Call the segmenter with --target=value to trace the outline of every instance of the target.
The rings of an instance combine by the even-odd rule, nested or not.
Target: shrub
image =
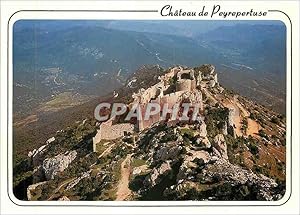
[[[254,155],[258,155],[259,153],[259,149],[255,143],[251,142],[250,143],[249,148],[250,152]]]
[[[251,112],[249,118],[255,120],[256,120],[256,114]]]
[[[276,117],[272,117],[271,120],[272,123],[279,124],[279,119]]]
[[[269,139],[267,134],[266,134],[264,130],[260,129],[258,133],[259,133],[260,136],[267,139],[268,141]]]

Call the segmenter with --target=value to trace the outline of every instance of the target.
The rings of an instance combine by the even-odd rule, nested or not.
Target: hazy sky
[[[212,30],[221,26],[235,25],[238,24],[261,25],[282,25],[282,21],[265,21],[267,20],[261,21],[233,21],[203,20],[192,20],[188,21],[178,20],[154,20],[156,21],[148,20],[75,20],[21,20],[16,22],[14,28],[16,30],[21,29],[27,27],[31,27],[34,25],[45,30],[47,29],[52,30],[57,30],[69,28],[79,25],[94,26],[98,26],[107,28],[111,29],[126,30],[142,32],[151,32],[167,34],[171,34],[185,36],[192,36],[207,32],[207,31]]]

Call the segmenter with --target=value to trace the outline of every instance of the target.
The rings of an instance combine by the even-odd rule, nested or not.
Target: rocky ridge
[[[278,200],[284,195],[285,159],[282,155],[285,151],[285,121],[281,116],[224,88],[219,84],[214,67],[210,65],[203,65],[194,69],[195,80],[199,86],[195,88],[180,82],[179,89],[186,89],[187,85],[190,90],[186,91],[178,98],[195,103],[200,101],[203,105],[201,116],[194,122],[177,122],[167,123],[157,122],[140,131],[134,131],[123,137],[109,140],[99,139],[96,144],[92,142],[101,125],[92,119],[86,119],[58,132],[56,136],[51,138],[41,147],[28,153],[28,159],[27,164],[30,183],[27,190],[27,200],[59,200],[63,201],[74,200],[123,200],[117,185],[124,183],[121,173],[122,162],[130,155],[126,168],[130,173],[125,180],[130,191],[130,196],[126,195],[126,200]],[[116,101],[120,101],[126,93],[140,90],[129,85],[120,92]],[[145,87],[143,78],[135,77],[134,85]],[[161,81],[160,76],[153,76],[156,81],[150,81],[154,84]],[[168,80],[168,88],[172,88],[173,81]],[[163,74],[167,74],[174,68],[170,68]],[[161,67],[156,69],[161,73]],[[185,67],[183,71],[191,69]]]

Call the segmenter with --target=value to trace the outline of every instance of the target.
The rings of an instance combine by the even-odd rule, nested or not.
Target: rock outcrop
[[[46,150],[48,146],[47,144],[43,145],[39,148],[29,152],[27,156],[31,158],[31,162],[33,166],[37,166],[41,163],[43,159],[43,155]]]
[[[36,189],[40,186],[48,182],[46,182],[45,180],[45,182],[41,182],[30,185],[27,187],[27,199],[30,200],[28,201],[33,200],[34,195],[31,193],[35,192]]]
[[[173,158],[179,155],[182,149],[182,147],[177,145],[176,142],[174,142],[172,143],[167,145],[159,149],[154,155],[154,159],[158,161],[163,161],[167,160],[171,158]]]
[[[225,122],[222,126],[221,130],[223,135],[226,135],[224,136],[228,135],[228,131],[227,122]]]
[[[58,201],[70,201],[70,200],[67,196],[63,196],[59,198]]]
[[[278,141],[278,148],[282,138],[276,140],[270,135],[263,137],[256,136],[248,138],[244,135],[234,139],[240,127],[239,120],[239,107],[235,105],[232,93],[226,90],[221,96],[223,89],[218,82],[217,76],[212,65],[205,65],[198,68],[190,69],[183,67],[173,67],[165,74],[159,77],[160,82],[145,89],[139,87],[132,97],[135,102],[142,104],[154,101],[161,105],[170,104],[170,108],[177,103],[201,104],[195,122],[189,118],[183,120],[178,117],[183,113],[181,109],[175,119],[162,119],[159,114],[147,121],[126,123],[122,119],[111,119],[102,123],[93,123],[86,119],[82,123],[78,122],[78,127],[74,126],[65,132],[60,132],[54,137],[48,139],[44,145],[27,154],[30,158],[30,173],[34,180],[29,179],[31,184],[27,190],[28,200],[52,200],[67,201],[79,198],[83,200],[94,199],[94,192],[100,200],[112,200],[111,189],[120,188],[117,192],[117,201],[124,190],[126,198],[120,198],[126,200],[146,199],[157,200],[274,200],[281,198],[284,189],[272,179],[265,176],[274,174],[269,166],[261,165],[260,154],[261,150]],[[284,172],[285,162],[276,157],[274,164]],[[197,105],[192,105],[188,111],[189,117]],[[255,166],[247,166],[248,161],[255,161]],[[272,151],[266,150],[265,156],[272,156]],[[93,153],[88,145],[93,143]],[[232,101],[230,105],[226,105],[228,101]],[[122,99],[121,93],[118,99]],[[55,185],[57,189],[52,190]]]
[[[145,178],[144,184],[147,186],[153,187],[154,186],[160,182],[162,177],[164,176],[172,170],[171,165],[170,166],[171,161],[167,161],[163,163],[157,168],[154,168],[146,179]]]
[[[200,137],[206,137],[207,135],[206,125],[204,121],[202,121],[199,127],[199,133]]]
[[[210,154],[208,152],[204,151],[199,151],[189,150],[186,155],[185,155],[183,160],[184,160],[179,169],[179,171],[177,175],[177,181],[188,178],[194,172],[193,170],[195,167],[196,169],[198,165],[203,165],[209,162],[211,158]]]
[[[44,158],[44,154],[47,150],[49,146],[49,144],[51,144],[54,140],[55,142],[55,137],[52,137],[47,140],[45,145],[40,146],[38,149],[34,149],[34,150],[29,152],[28,155],[28,157],[31,159],[31,163],[33,166],[37,166],[41,164]]]
[[[232,135],[235,139],[236,136],[236,133],[234,129],[234,120],[235,110],[231,108],[229,108],[228,117],[228,124],[227,128],[228,134]]]
[[[211,144],[208,138],[206,137],[198,137],[195,142],[196,143],[196,147],[199,149],[207,149],[211,148]]]
[[[64,171],[72,161],[76,158],[77,152],[75,151],[71,151],[63,154],[60,154],[52,158],[48,158],[43,161],[42,168],[44,173],[47,180],[54,179],[54,176],[58,174],[60,172]]]
[[[228,159],[227,150],[227,145],[225,141],[225,139],[223,135],[224,134],[220,134],[216,135],[214,139],[212,147],[213,146],[217,151],[217,155],[221,157],[221,158]]]
[[[66,190],[70,190],[71,189],[78,184],[81,180],[90,176],[91,170],[87,172],[84,172],[82,175],[71,182],[69,183],[66,189]]]
[[[253,173],[252,171],[246,170],[236,165],[231,164],[228,160],[223,159],[219,159],[213,164],[208,165],[202,172],[203,176],[206,180],[210,181],[216,178],[229,182],[233,185],[231,186],[243,185],[252,186],[256,188],[258,192],[257,195],[257,199],[264,200],[273,200],[272,193],[271,193],[273,188],[277,187],[277,183],[274,180],[262,175],[259,176]]]
[[[162,194],[164,199],[183,199],[222,200],[229,198],[233,199],[252,198],[262,200],[274,200],[277,198],[273,190],[278,186],[275,181],[263,175],[257,175],[250,170],[231,163],[228,159],[227,144],[224,135],[226,135],[227,121],[225,126],[221,127],[218,133],[210,143],[208,133],[203,118],[196,124],[184,127],[183,135],[177,127],[166,128],[157,132],[155,127],[147,131],[152,134],[150,142],[144,143],[143,138],[147,136],[147,132],[137,139],[137,150],[142,158],[148,161],[148,167],[153,167],[153,170],[149,172],[143,172],[139,169],[134,169],[133,178],[139,178],[143,185],[138,189],[137,193],[141,195],[147,195],[154,187],[167,186],[163,183],[167,180],[177,182],[162,189]],[[170,138],[173,137],[177,141],[163,141],[166,137]],[[224,193],[220,192],[223,190],[229,189]]]
[[[222,158],[212,161],[210,161],[206,164],[201,164],[203,168],[200,174],[195,176],[190,176],[194,173],[189,168],[181,169],[179,173],[181,177],[178,177],[177,184],[170,186],[164,191],[164,195],[174,197],[174,196],[178,199],[192,198],[189,195],[193,193],[198,196],[199,200],[225,200],[226,198],[239,199],[251,195],[254,199],[269,201],[279,199],[282,195],[274,195],[274,190],[278,185],[274,180],[262,175],[255,175],[252,171],[246,170],[236,165],[231,164],[228,160]],[[206,184],[210,184],[215,183],[216,188],[206,190]],[[195,183],[200,180],[200,184]]]

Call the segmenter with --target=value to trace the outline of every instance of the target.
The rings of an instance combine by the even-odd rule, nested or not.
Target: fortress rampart
[[[113,125],[113,118],[112,118],[107,121],[100,124],[100,127],[96,135],[93,139],[93,151],[96,152],[96,144],[100,142],[102,140],[111,140],[119,138],[124,136],[125,132],[128,132],[133,133],[134,129],[134,125],[130,123],[122,123]]]
[[[133,94],[132,96],[134,100],[129,106],[136,103],[140,104],[143,117],[146,110],[146,105],[150,102],[158,103],[161,107],[161,111],[164,104],[168,104],[168,108],[172,108],[176,104],[188,100],[192,104],[200,104],[200,110],[203,110],[202,98],[202,94],[200,90],[197,90],[197,86],[205,86],[214,87],[218,82],[217,75],[215,72],[215,66],[207,64],[205,70],[197,73],[192,69],[184,69],[180,66],[171,68],[169,72],[159,77],[160,82],[146,89],[139,89],[138,92]],[[100,142],[103,139],[110,140],[122,137],[125,132],[133,132],[135,128],[139,131],[141,131],[152,126],[153,124],[161,121],[161,113],[153,115],[147,120],[143,119],[137,121],[136,125],[129,123],[125,123],[113,124],[114,119],[109,119],[108,121],[101,123],[100,127],[96,135],[93,139],[93,149],[96,150],[96,144]],[[175,84],[171,89],[170,83]],[[173,79],[171,83],[169,79]]]

